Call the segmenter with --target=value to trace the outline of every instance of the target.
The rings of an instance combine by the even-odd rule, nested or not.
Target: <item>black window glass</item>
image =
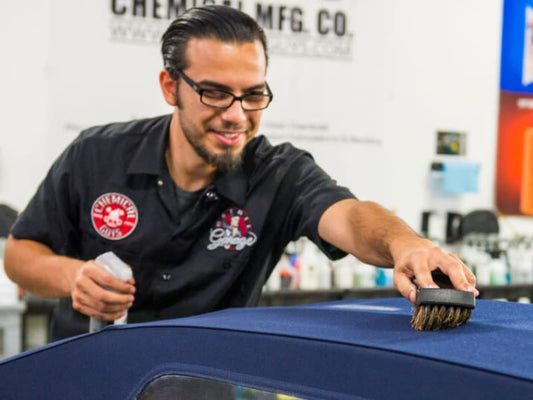
[[[304,400],[294,396],[251,388],[215,380],[170,374],[160,376],[151,381],[144,387],[135,400],[239,400]]]

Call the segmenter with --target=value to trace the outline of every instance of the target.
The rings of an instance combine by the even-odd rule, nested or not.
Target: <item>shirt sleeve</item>
[[[291,231],[292,241],[304,235],[315,243],[330,259],[336,259],[346,256],[345,252],[325,241],[318,235],[318,226],[320,219],[325,211],[336,202],[346,199],[356,199],[348,188],[340,186],[321,168],[315,162],[309,154],[305,154],[296,160],[287,175],[284,185],[293,192],[291,205],[288,213],[287,226]]]
[[[79,236],[79,232],[77,228],[78,203],[73,185],[74,181],[72,175],[76,169],[75,159],[77,146],[75,141],[56,160],[39,186],[36,192],[11,229],[11,234],[18,239],[27,239],[36,241],[48,246],[57,254],[64,254],[75,255]]]

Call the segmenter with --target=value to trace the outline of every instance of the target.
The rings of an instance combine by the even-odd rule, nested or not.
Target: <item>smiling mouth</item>
[[[241,138],[245,137],[245,131],[218,131],[214,130],[213,132],[218,139],[220,143],[224,145],[225,146],[231,146],[235,145],[241,141]]]

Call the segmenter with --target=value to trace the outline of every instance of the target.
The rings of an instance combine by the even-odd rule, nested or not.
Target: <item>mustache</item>
[[[220,125],[212,125],[208,127],[209,130],[222,131],[248,131],[250,127],[248,125],[236,124],[228,122],[229,123],[223,123]]]

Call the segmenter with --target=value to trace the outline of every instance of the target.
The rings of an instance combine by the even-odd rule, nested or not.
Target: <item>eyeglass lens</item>
[[[226,108],[231,106],[235,100],[239,99],[228,92],[213,90],[203,90],[202,93],[201,100],[205,105],[221,108]],[[270,101],[270,96],[262,94],[249,94],[241,97],[241,103],[244,110],[259,110],[267,107]]]

